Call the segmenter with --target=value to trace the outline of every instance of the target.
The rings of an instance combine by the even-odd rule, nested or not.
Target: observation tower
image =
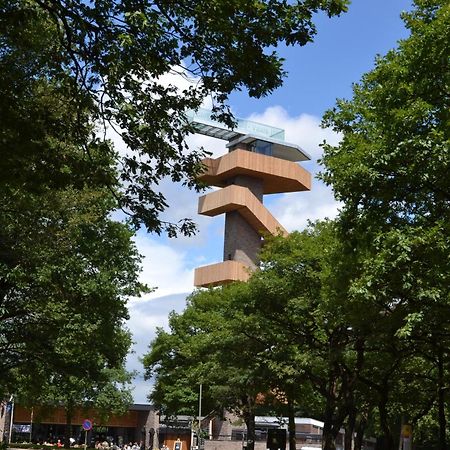
[[[221,188],[199,198],[198,212],[203,215],[214,216],[225,213],[225,224],[223,262],[195,268],[194,286],[207,287],[225,284],[237,280],[246,281],[252,272],[258,265],[258,255],[263,242],[263,236],[269,234],[289,234],[263,204],[264,195],[288,192],[306,191],[311,189],[311,174],[297,163],[311,159],[309,155],[298,146],[284,141],[284,130],[270,126],[246,120],[237,119],[237,127],[232,130],[210,119],[211,111],[201,109],[190,117],[197,132],[227,141],[228,153],[216,159],[208,158],[203,161],[206,169],[198,179],[208,185]]]

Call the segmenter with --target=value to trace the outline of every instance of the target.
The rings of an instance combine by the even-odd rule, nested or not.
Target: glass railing
[[[236,118],[237,126],[232,131],[237,134],[245,135],[250,134],[256,135],[262,138],[266,137],[283,141],[285,138],[285,133],[283,129],[244,119]],[[186,114],[189,120],[195,123],[205,124],[221,130],[230,130],[225,124],[211,119],[211,111],[205,108],[199,108],[197,112],[190,111]]]

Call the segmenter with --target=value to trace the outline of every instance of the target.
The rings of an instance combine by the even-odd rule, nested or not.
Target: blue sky
[[[348,12],[337,18],[329,18],[323,14],[318,15],[316,22],[317,32],[314,42],[303,47],[280,48],[282,55],[286,58],[285,68],[289,73],[284,85],[270,96],[261,100],[250,100],[242,95],[234,95],[231,102],[239,115],[246,116],[257,112],[261,113],[268,107],[274,105],[283,105],[290,115],[305,113],[313,114],[321,117],[325,110],[332,107],[336,98],[349,98],[351,94],[351,84],[358,81],[362,75],[373,67],[374,59],[377,54],[384,54],[395,45],[398,40],[407,36],[407,32],[400,17],[400,12],[411,9],[411,2],[404,0],[353,0]]]
[[[329,130],[322,130],[319,125],[323,113],[334,105],[336,98],[351,98],[351,83],[358,82],[363,74],[373,68],[376,54],[382,55],[396,46],[397,41],[408,36],[400,17],[400,12],[411,9],[411,2],[404,0],[354,0],[347,13],[338,18],[329,19],[323,15],[316,17],[316,23],[318,32],[314,42],[304,47],[280,47],[279,51],[286,60],[285,65],[288,75],[283,86],[269,96],[262,99],[249,99],[243,92],[232,94],[230,102],[236,117],[248,118],[285,129],[287,141],[301,145],[312,157],[312,161],[301,164],[315,174],[321,169],[316,162],[322,152],[319,145],[324,139],[331,143],[338,143],[339,137]],[[142,369],[139,359],[147,350],[149,344],[155,335],[156,327],[167,327],[167,315],[172,310],[179,311],[183,309],[186,297],[193,289],[193,271],[195,267],[221,261],[222,256],[223,238],[223,217],[210,218],[196,215],[198,194],[167,182],[161,186],[171,205],[165,219],[174,220],[184,217],[195,218],[199,227],[199,232],[195,237],[170,239],[140,232],[136,238],[136,244],[144,257],[142,279],[148,285],[157,287],[155,292],[140,299],[130,301],[130,319],[128,324],[135,340],[134,353],[129,358],[127,367],[138,371],[141,375],[136,378],[134,396],[136,403],[145,403],[147,395],[151,389],[151,383],[142,381]],[[311,192],[284,194],[265,198],[265,204],[282,225],[290,231],[303,228],[309,220],[336,216],[339,206],[333,199],[332,191],[316,180]],[[218,156],[226,152],[225,142],[194,135],[189,141],[191,146],[202,145]]]

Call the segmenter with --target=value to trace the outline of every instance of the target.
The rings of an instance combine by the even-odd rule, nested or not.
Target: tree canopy
[[[171,236],[180,231],[189,235],[195,228],[190,219],[175,223],[165,222],[161,214],[167,206],[164,195],[156,188],[163,176],[195,187],[195,178],[204,152],[199,149],[186,149],[185,136],[193,130],[186,116],[187,110],[196,110],[206,97],[213,97],[214,117],[231,124],[232,119],[226,100],[232,91],[246,89],[250,96],[261,97],[281,85],[284,74],[281,57],[274,50],[279,43],[306,45],[316,33],[312,17],[314,12],[323,11],[330,16],[337,15],[346,10],[347,0],[312,0],[296,3],[260,0],[250,3],[241,0],[208,2],[198,1],[181,2],[112,0],[91,3],[80,0],[6,0],[0,7],[0,26],[2,86],[12,100],[11,107],[21,102],[21,92],[34,85],[37,77],[50,80],[66,94],[66,100],[72,104],[75,114],[66,125],[76,133],[78,143],[88,155],[91,143],[96,142],[107,156],[114,155],[112,143],[104,138],[105,127],[115,128],[131,151],[128,156],[119,159],[121,188],[114,192],[120,207],[129,214],[135,226],[144,223],[149,230],[157,232],[168,231]],[[164,82],[166,76],[171,71],[195,78],[191,86],[180,90],[173,84]],[[18,115],[6,110],[4,119],[17,136],[20,123],[13,120]],[[53,167],[57,172],[60,164],[57,153],[47,151],[48,171]],[[23,151],[34,153],[38,150],[29,144],[31,129],[21,137]],[[94,124],[100,129],[86,135],[85,128]],[[6,142],[3,153],[8,155]]]
[[[33,70],[36,64],[34,49],[30,47],[28,53],[20,53],[22,64],[16,64],[6,56],[2,63],[11,79],[1,78],[0,91],[5,101],[0,104],[1,116],[7,118],[2,124],[1,139],[4,157],[0,162],[0,196],[3,207],[0,219],[0,346],[2,354],[0,392],[28,395],[30,401],[45,392],[48,385],[58,388],[68,396],[73,390],[64,388],[68,381],[79,386],[85,380],[85,398],[92,397],[93,388],[112,380],[109,375],[121,370],[132,340],[123,325],[128,316],[126,300],[129,295],[139,295],[145,288],[138,280],[140,257],[132,241],[133,231],[129,225],[110,219],[117,204],[110,189],[117,189],[115,161],[109,154],[102,151],[100,141],[93,139],[89,145],[89,154],[82,149],[82,137],[90,134],[93,128],[87,121],[82,129],[74,125],[79,110],[71,101],[70,95],[58,83]],[[42,40],[50,46],[50,35],[33,36],[34,41]],[[17,89],[9,90],[10,83],[15,83]]]
[[[184,413],[194,417],[197,411],[198,385],[203,384],[203,403],[204,413],[223,415],[224,409],[234,412],[247,424],[249,445],[253,449],[254,433],[254,419],[258,404],[258,394],[267,391],[270,381],[269,371],[264,369],[258,354],[267,349],[266,343],[255,338],[250,330],[251,322],[243,306],[248,293],[248,286],[243,283],[237,283],[222,290],[197,292],[189,298],[186,310],[181,314],[172,313],[169,320],[170,331],[158,330],[157,336],[151,344],[150,350],[143,359],[147,379],[154,377],[155,385],[149,397],[165,416],[169,416]]]
[[[448,173],[450,163],[448,78],[449,74],[450,10],[446,1],[435,0],[418,0],[413,11],[403,16],[411,35],[385,56],[377,59],[375,68],[355,86],[353,98],[348,101],[340,100],[336,108],[325,115],[323,123],[344,134],[339,146],[325,146],[323,179],[333,187],[336,197],[344,203],[341,219],[341,239],[345,244],[342,258],[356,258],[358,265],[350,280],[349,288],[352,301],[366,311],[373,311],[372,318],[383,316],[383,321],[374,322],[388,331],[393,344],[399,336],[405,340],[402,345],[385,349],[392,355],[406,345],[404,352],[412,359],[419,355],[427,360],[429,371],[423,382],[424,387],[432,378],[439,387],[435,394],[429,393],[430,404],[439,410],[439,448],[445,449],[447,388],[448,353],[445,349],[449,334],[449,253],[450,183]],[[394,401],[386,386],[379,388],[389,402]],[[390,412],[400,409],[396,405]]]
[[[0,277],[2,374],[2,389],[11,390],[22,369],[28,366],[29,374],[85,372],[100,375],[105,367],[120,365],[130,343],[122,324],[127,316],[125,297],[143,290],[137,279],[139,256],[131,241],[131,225],[136,227],[143,223],[150,231],[191,234],[195,226],[188,220],[173,224],[159,217],[167,205],[157,186],[164,176],[193,186],[203,151],[188,151],[184,138],[193,129],[186,118],[186,111],[197,109],[207,96],[214,97],[214,115],[222,121],[232,122],[226,102],[229,94],[235,89],[246,89],[251,96],[264,96],[282,83],[282,60],[273,49],[281,42],[305,45],[316,34],[311,14],[323,10],[330,16],[339,14],[346,9],[346,0],[312,0],[302,4],[266,1],[249,4],[245,2],[143,2],[115,0],[91,3],[76,1],[6,0],[0,4],[0,114],[1,186]],[[195,83],[183,90],[164,82],[164,76],[173,71],[194,77]],[[108,128],[116,129],[130,150],[130,155],[119,158],[106,134]],[[115,223],[109,215],[118,205],[132,217],[127,225]],[[81,368],[79,356],[85,352],[91,356]]]

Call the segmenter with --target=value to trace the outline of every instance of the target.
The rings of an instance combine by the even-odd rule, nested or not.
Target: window
[[[250,146],[252,152],[263,154],[268,156],[272,156],[273,154],[272,145],[271,143],[260,140],[255,140]]]

